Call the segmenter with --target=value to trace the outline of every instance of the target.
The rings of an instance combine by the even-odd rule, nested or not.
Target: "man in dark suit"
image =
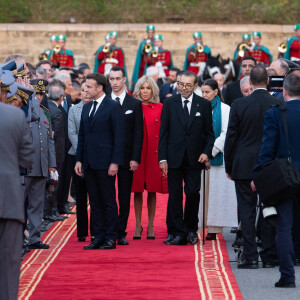
[[[93,73],[86,77],[86,85],[87,96],[95,100],[88,103],[83,107],[80,125],[76,158],[75,172],[79,176],[85,175],[86,182],[92,211],[93,211],[93,225],[95,236],[94,241],[89,245],[83,248],[87,250],[94,249],[116,249],[118,217],[118,210],[116,201],[115,182],[115,178],[118,171],[118,166],[123,164],[124,140],[124,119],[121,107],[117,102],[109,98],[105,94],[107,82],[103,74]]]
[[[276,238],[277,253],[279,258],[281,276],[279,281],[275,283],[275,287],[285,287],[283,288],[295,287],[295,276],[294,263],[300,265],[300,245],[299,241],[300,227],[300,223],[299,219],[300,213],[299,192],[286,199],[276,206],[277,211]],[[283,88],[283,93],[286,104],[286,116],[289,140],[289,148],[291,155],[292,163],[300,172],[300,121],[299,117],[300,111],[300,77],[294,74],[290,74],[285,78]],[[265,117],[263,140],[262,146],[259,155],[257,167],[269,161],[288,156],[288,148],[281,115],[280,107],[273,107],[266,112]]]
[[[255,225],[257,194],[252,191],[250,186],[252,170],[256,163],[262,141],[264,116],[265,112],[273,105],[279,104],[279,100],[269,94],[266,89],[268,82],[267,72],[264,66],[258,65],[252,68],[250,75],[250,81],[254,89],[251,95],[236,100],[233,104],[231,108],[227,133],[225,142],[224,155],[225,165],[227,177],[235,181],[238,205],[238,211],[242,228],[242,235],[244,240],[243,257],[237,268],[249,268],[254,269],[258,268],[258,257],[255,237],[256,237]],[[263,224],[264,220],[260,218],[263,226],[260,226],[260,230],[263,249],[260,254],[264,267],[272,267],[276,255],[275,250],[274,231],[271,226]]]
[[[171,245],[186,245],[187,241],[194,245],[198,240],[196,233],[198,229],[198,213],[200,198],[200,184],[201,170],[208,161],[211,156],[213,145],[215,140],[212,125],[212,112],[210,102],[196,95],[192,92],[197,88],[197,78],[195,74],[189,71],[182,71],[178,77],[177,85],[180,94],[172,97],[166,100],[162,111],[159,144],[159,157],[160,167],[163,173],[168,175],[169,197],[167,211],[167,222],[168,236],[164,243]],[[183,213],[183,200],[182,181],[185,181],[185,192],[186,198],[184,216]]]
[[[243,94],[241,93],[240,86],[240,80],[239,80],[229,84],[228,84],[225,92],[224,101],[227,104],[231,106],[234,101],[239,98],[243,97]],[[250,74],[251,69],[256,65],[256,61],[253,57],[247,56],[242,59],[241,64],[241,75],[242,77],[249,76]]]
[[[53,133],[54,137],[56,158],[57,171],[59,175],[59,181],[61,180],[61,176],[63,163],[65,158],[65,131],[63,113],[60,108],[59,108],[63,100],[64,94],[64,87],[59,83],[52,83],[49,87],[48,93],[49,97],[48,103],[51,116],[51,122],[53,129]],[[45,219],[52,221],[62,221],[66,218],[58,214],[57,208],[57,195],[58,185],[55,185],[54,191],[48,193],[48,201],[45,201],[45,206],[44,211]]]
[[[178,68],[171,68],[169,71],[168,79],[169,81],[168,83],[164,83],[160,88],[159,96],[161,104],[162,103],[164,103],[165,99],[172,96],[177,94],[177,86],[176,82],[177,80],[177,76],[180,71]]]
[[[127,94],[125,90],[126,78],[124,68],[115,65],[110,71],[109,76],[109,80],[112,90],[111,95],[107,95],[121,105],[125,123],[124,148],[124,155],[123,164],[119,166],[117,177],[118,177],[118,194],[119,206],[118,229],[118,245],[128,245],[128,241],[126,239],[126,231],[130,208],[131,189],[133,177],[133,172],[137,170],[138,165],[141,161],[141,155],[143,140],[143,119],[142,102]]]
[[[74,212],[70,211],[70,207],[68,205],[68,199],[70,184],[74,166],[71,159],[68,154],[69,149],[71,148],[71,144],[68,135],[68,115],[69,109],[72,104],[70,93],[72,89],[72,83],[70,75],[67,73],[60,73],[55,77],[55,81],[59,81],[64,88],[65,92],[62,103],[59,107],[62,112],[64,122],[65,134],[65,158],[62,166],[61,175],[58,188],[57,197],[58,212],[61,214],[75,214]]]
[[[0,299],[17,299],[18,293],[19,280],[22,248],[23,224],[25,220],[24,217],[24,187],[21,186],[20,179],[20,168],[29,169],[32,167],[34,156],[33,158],[34,151],[28,125],[26,122],[24,112],[17,108],[1,103],[0,104],[0,136],[1,140],[0,147],[0,187],[1,191],[0,196],[0,269]]]

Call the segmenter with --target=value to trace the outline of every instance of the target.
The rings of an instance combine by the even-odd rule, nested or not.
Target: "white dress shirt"
[[[190,97],[187,99],[186,99],[183,97],[181,97],[183,107],[184,109],[185,103],[184,101],[186,100],[190,101],[187,103],[187,107],[190,115],[192,102],[193,96],[193,92]]]
[[[89,117],[93,109],[94,105],[94,101],[98,102],[97,103],[96,109],[94,115],[95,115],[99,107],[106,95],[104,93],[104,95],[97,99],[93,101],[92,100],[92,105],[89,113]]]
[[[123,105],[124,100],[126,96],[126,94],[125,89],[119,96],[115,95],[113,91],[111,94],[111,98],[116,101],[117,101],[116,99],[118,96],[120,100],[120,104]]]

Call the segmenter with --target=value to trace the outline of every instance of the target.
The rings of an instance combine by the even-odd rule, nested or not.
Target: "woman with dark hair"
[[[210,193],[205,196],[207,203],[205,206],[208,209],[207,214],[207,221],[208,233],[206,239],[209,240],[216,240],[216,233],[222,233],[223,227],[233,227],[237,226],[237,203],[234,183],[226,178],[223,154],[225,140],[228,124],[230,108],[228,105],[223,103],[223,99],[216,80],[212,79],[208,79],[201,85],[202,93],[202,97],[211,102],[212,109],[213,129],[216,138],[212,152],[212,157],[210,170],[207,173],[206,191]]]
[[[161,172],[158,161],[158,149],[160,125],[161,119],[162,105],[159,101],[159,90],[157,85],[151,77],[147,76],[142,76],[137,82],[133,94],[134,97],[142,102],[144,125],[143,143],[141,159],[141,164],[139,164],[137,172],[135,170],[133,177],[132,192],[134,192],[134,201],[136,221],[136,228],[134,234],[133,239],[141,239],[141,236],[143,229],[141,222],[143,199],[143,191],[147,189],[148,195],[147,199],[148,213],[147,239],[154,239],[154,219],[156,207],[156,192],[161,192]]]

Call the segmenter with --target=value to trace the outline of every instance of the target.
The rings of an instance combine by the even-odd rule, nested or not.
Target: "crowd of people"
[[[240,79],[225,86],[224,74],[218,73],[203,82],[199,78],[199,58],[203,63],[210,54],[209,48],[203,45],[201,32],[194,32],[195,44],[188,49],[184,71],[173,67],[171,58],[162,47],[162,36],[154,32],[154,25],[148,25],[148,38],[138,47],[142,58],[138,59],[139,71],[131,93],[128,87],[125,59],[120,66],[118,55],[123,52],[116,46],[117,32],[111,32],[107,38],[109,42],[97,50],[94,74],[85,62],[74,68],[72,52],[65,49],[66,36],[62,35],[51,37],[52,47],[35,67],[27,61],[23,55],[10,55],[0,67],[1,85],[0,93],[1,105],[0,114],[1,158],[0,164],[3,176],[0,200],[0,241],[9,246],[11,254],[6,252],[7,247],[0,247],[1,274],[0,295],[9,295],[17,290],[21,251],[24,255],[32,249],[45,250],[52,246],[41,242],[41,232],[46,231],[52,222],[63,222],[76,209],[78,242],[85,242],[90,235],[91,243],[82,247],[86,250],[104,249],[108,250],[129,244],[126,231],[130,209],[131,193],[133,193],[136,226],[133,239],[141,240],[143,231],[142,220],[143,192],[147,190],[148,221],[146,238],[151,240],[155,239],[156,193],[169,193],[166,216],[167,232],[164,244],[169,245],[195,245],[198,241],[198,227],[207,226],[207,240],[215,240],[224,227],[238,227],[234,247],[243,246],[243,252],[238,263],[238,269],[257,269],[259,255],[265,268],[272,268],[279,262],[281,277],[275,287],[295,287],[294,264],[300,265],[299,217],[299,202],[296,195],[278,208],[278,224],[274,226],[256,214],[257,194],[251,187],[252,173],[256,164],[268,160],[265,152],[270,151],[269,160],[285,154],[276,108],[268,109],[286,100],[290,128],[296,128],[299,122],[297,115],[300,103],[300,65],[298,60],[279,59],[272,62],[270,55],[260,62],[256,51],[264,51],[257,41],[255,48],[245,49],[240,61]],[[206,171],[206,193],[203,198],[206,203],[206,217],[201,224],[199,216],[203,213],[200,207],[201,170]],[[283,76],[283,90],[268,91],[269,77]],[[291,130],[291,145],[298,149],[297,131]],[[300,159],[299,152],[293,151],[296,168]],[[296,41],[300,46],[299,39],[294,39],[289,48],[294,49]],[[261,34],[256,32],[252,35],[260,42]],[[89,201],[91,209],[89,222],[87,205]],[[300,25],[294,29],[300,36]],[[167,178],[168,184],[167,192],[164,183]],[[286,252],[282,242],[289,247]],[[185,195],[185,203],[183,207],[183,191]],[[258,237],[261,247],[256,246]]]

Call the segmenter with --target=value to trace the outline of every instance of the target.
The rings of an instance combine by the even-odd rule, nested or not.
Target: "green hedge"
[[[75,18],[77,23],[163,23],[167,22],[174,23],[224,23],[243,24],[247,23],[274,24],[294,24],[300,22],[300,16],[299,12],[300,0],[207,0],[175,0],[171,1],[163,0],[96,0],[33,0],[29,1],[25,0],[0,0],[1,10],[0,19],[0,23],[68,23],[72,17]]]

